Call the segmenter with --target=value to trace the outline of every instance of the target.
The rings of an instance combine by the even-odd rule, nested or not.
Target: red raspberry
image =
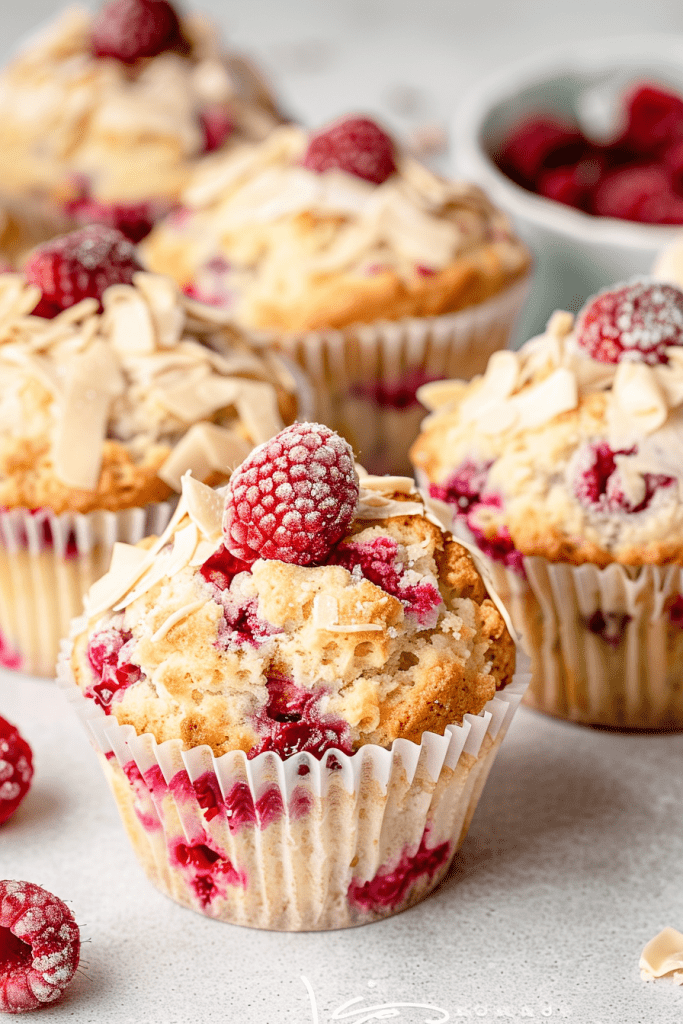
[[[510,176],[527,186],[534,186],[541,174],[545,171],[565,165],[576,165],[583,155],[586,148],[586,141],[577,129],[568,122],[546,117],[538,117],[524,122],[510,136],[501,153],[499,159],[501,164]]]
[[[633,152],[649,155],[668,143],[683,138],[683,100],[675,94],[650,85],[644,85],[637,88],[627,100],[628,124],[622,143],[628,146]]]
[[[324,561],[334,545],[345,533],[355,513],[359,491],[352,450],[347,442],[324,425],[312,423],[294,423],[255,450],[232,475],[227,493],[223,524],[226,547],[238,558],[250,563],[259,558],[275,559],[300,565],[318,564]]]
[[[150,233],[156,221],[170,211],[170,203],[163,200],[145,200],[135,203],[103,203],[85,193],[75,199],[71,200],[65,204],[66,213],[73,219],[76,224],[85,226],[97,224],[115,228],[133,243],[138,243]]]
[[[617,363],[623,360],[639,361],[654,365],[668,362],[666,347],[683,345],[683,291],[673,285],[636,280],[628,284],[604,291],[589,301],[578,316],[575,331],[578,345],[592,358],[602,363]]]
[[[94,20],[91,39],[92,52],[98,57],[111,57],[130,65],[140,58],[155,56],[166,50],[185,47],[179,20],[174,8],[165,0],[111,0]]]
[[[608,174],[600,181],[595,190],[593,201],[594,212],[599,215],[634,221],[642,221],[643,205],[657,195],[671,193],[671,178],[667,170],[658,164],[632,165],[614,171]]]
[[[39,1008],[58,999],[71,980],[78,966],[80,953],[80,933],[71,911],[60,899],[35,884],[21,881],[5,880],[0,882],[0,1012],[19,1013]]]
[[[204,151],[208,153],[220,149],[234,129],[234,123],[225,109],[219,105],[206,106],[200,113],[199,116],[205,139]]]
[[[29,790],[33,773],[31,748],[12,724],[0,716],[0,824],[8,819],[15,811]]]
[[[137,259],[134,246],[119,230],[99,225],[92,225],[45,243],[34,249],[27,262],[24,270],[27,281],[40,287],[43,295],[33,314],[49,319],[88,296],[100,299],[107,288],[115,283],[131,283],[133,274],[142,269]]]
[[[303,162],[305,167],[318,173],[331,169],[340,169],[376,184],[381,184],[396,171],[393,140],[373,121],[367,118],[348,117],[334,123],[311,137]]]
[[[643,511],[649,506],[656,491],[663,487],[671,487],[675,482],[674,478],[666,475],[647,473],[643,474],[644,493],[640,502],[633,504],[625,494],[615,458],[620,455],[633,455],[637,453],[637,448],[614,450],[605,441],[588,444],[581,453],[574,478],[573,489],[577,498],[583,506],[599,513],[614,513],[618,512],[635,513]]]

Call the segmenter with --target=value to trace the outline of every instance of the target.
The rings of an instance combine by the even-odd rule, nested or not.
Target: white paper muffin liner
[[[528,275],[489,300],[458,312],[435,317],[413,318],[282,336],[259,334],[258,342],[276,346],[306,370],[316,392],[315,416],[348,439],[362,464],[372,473],[410,473],[408,450],[426,413],[414,397],[418,386],[430,380],[457,377],[465,380],[485,371],[491,353],[507,346],[518,315],[528,294],[531,279]]]
[[[56,679],[80,717],[98,753],[137,857],[151,881],[164,893],[188,908],[230,923],[266,929],[294,931],[350,927],[390,916],[418,902],[442,880],[465,835],[495,756],[528,683],[527,658],[511,683],[492,698],[479,715],[465,715],[462,724],[448,726],[443,737],[427,731],[420,744],[396,739],[390,750],[368,744],[350,756],[332,749],[319,761],[306,752],[283,759],[269,751],[249,761],[241,750],[215,757],[207,745],[183,751],[179,739],[158,744],[151,734],[139,736],[85,697],[74,682],[70,665],[71,641],[64,641]],[[73,637],[88,625],[82,620],[73,624]]]
[[[683,569],[682,565],[629,567],[614,563],[602,569],[592,564],[575,565],[551,562],[541,556],[523,557],[525,576],[480,551],[473,535],[455,515],[450,526],[455,537],[475,547],[482,563],[479,567],[506,606],[523,647],[531,659],[531,680],[523,702],[550,715],[588,725],[637,730],[683,730]],[[416,470],[417,481],[428,491],[429,482],[424,471]]]
[[[146,536],[163,532],[176,503],[175,498],[167,501],[115,512],[96,511],[85,514],[69,512],[58,515],[48,509],[33,511],[21,508],[0,511],[0,664],[33,675],[53,677],[61,638],[68,635],[70,620],[82,613],[83,597],[94,581],[107,571],[115,541],[136,544]]]

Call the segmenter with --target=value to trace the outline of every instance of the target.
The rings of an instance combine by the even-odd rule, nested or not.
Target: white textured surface
[[[130,850],[96,759],[70,707],[51,683],[29,681],[0,672],[0,713],[17,723],[35,750],[36,772],[33,788],[15,816],[0,830],[0,877],[19,877],[42,885],[68,901],[82,929],[84,967],[61,1005],[41,1011],[40,1024],[69,1020],[79,1024],[328,1024],[343,1003],[362,995],[350,1022],[395,1018],[413,1024],[461,1019],[555,1019],[590,1024],[672,1024],[683,1017],[683,991],[666,979],[648,985],[639,978],[638,959],[644,943],[666,925],[683,926],[682,858],[683,736],[620,735],[588,730],[520,711],[503,745],[467,839],[445,884],[421,905],[391,920],[343,932],[293,935],[257,932],[209,921],[172,903],[149,886]],[[396,1003],[432,1003],[442,1014],[406,1007],[382,1018],[361,1013],[361,1007]],[[318,1004],[316,1019],[301,975],[309,979]]]

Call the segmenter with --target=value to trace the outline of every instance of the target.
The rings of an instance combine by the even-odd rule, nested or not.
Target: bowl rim
[[[663,67],[675,65],[683,68],[683,34],[648,33],[643,35],[631,34],[551,47],[509,64],[481,79],[464,94],[456,109],[452,126],[452,143],[456,167],[483,185],[512,216],[580,242],[657,251],[683,232],[683,225],[652,225],[592,215],[531,192],[518,185],[497,167],[482,144],[481,127],[492,110],[526,88],[568,74],[604,70],[630,62],[637,64],[651,59]]]

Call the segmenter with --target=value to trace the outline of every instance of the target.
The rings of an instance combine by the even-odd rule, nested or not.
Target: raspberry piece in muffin
[[[95,297],[100,303],[105,290],[116,283],[131,284],[134,273],[142,270],[132,243],[119,230],[95,224],[36,247],[25,266],[25,276],[28,282],[38,286],[43,294],[33,314],[49,319],[87,297]]]
[[[367,118],[348,117],[331,125],[313,136],[310,141],[302,162],[305,167],[319,173],[332,169],[339,169],[376,184],[383,184],[396,170],[393,141],[375,122]]]
[[[312,423],[295,423],[255,450],[232,475],[227,495],[223,524],[226,548],[238,558],[251,563],[258,557],[278,559],[304,566],[323,561],[348,527],[354,514],[358,498],[358,483],[351,446],[326,426]]]
[[[69,908],[54,895],[30,882],[5,880],[0,882],[0,1012],[17,1013],[37,1009],[58,999],[70,982],[78,966],[80,954],[80,936],[79,929]]]
[[[661,474],[646,473],[638,475],[638,494],[628,494],[616,460],[617,456],[629,456],[637,454],[637,448],[614,450],[605,442],[588,444],[584,450],[578,453],[573,483],[574,492],[581,503],[592,511],[608,513],[620,512],[633,513],[641,512],[649,506],[656,491],[661,488],[672,486],[675,482],[673,477]]]
[[[643,362],[652,365],[668,362],[666,348],[683,345],[683,291],[672,285],[637,280],[600,293],[587,304],[579,315],[576,326],[576,339],[578,346],[594,359],[603,363],[618,363],[624,360]]]
[[[0,824],[8,819],[15,811],[29,790],[33,773],[32,756],[31,748],[12,724],[0,716]]]
[[[184,46],[179,19],[172,5],[165,0],[112,0],[102,10],[93,25],[91,40],[92,50],[96,57],[110,57],[127,64],[132,64],[139,59],[153,57],[167,50]]]

